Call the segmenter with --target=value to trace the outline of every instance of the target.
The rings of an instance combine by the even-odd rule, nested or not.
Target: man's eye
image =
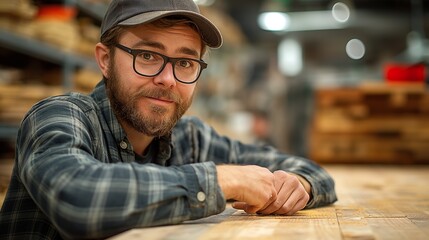
[[[147,60],[151,60],[153,57],[154,56],[150,53],[142,53],[141,55],[143,59]]]
[[[192,62],[188,60],[180,60],[179,63],[180,67],[187,68],[192,66]]]

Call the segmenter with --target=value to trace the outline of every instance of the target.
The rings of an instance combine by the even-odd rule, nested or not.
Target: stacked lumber
[[[55,5],[37,6],[33,5],[31,0],[19,0],[15,1],[4,1],[0,3],[0,28],[11,32],[19,34],[25,37],[41,41],[67,52],[72,52],[93,57],[94,47],[99,38],[99,27],[95,25],[88,17],[77,18],[77,10],[75,7]]]
[[[29,19],[33,17],[36,13],[37,9],[31,4],[31,0],[16,0],[12,1],[1,1],[0,4],[0,14],[2,15],[7,14],[12,15],[18,17]]]
[[[27,111],[37,102],[47,97],[64,93],[63,87],[49,86],[40,85],[8,84],[0,84],[0,122],[5,123],[17,124],[21,121]]]
[[[366,84],[353,88],[321,89],[316,91],[315,113],[311,127],[310,144],[310,157],[320,162],[344,163],[429,163],[429,93],[422,84],[391,84],[381,83],[379,84]]]

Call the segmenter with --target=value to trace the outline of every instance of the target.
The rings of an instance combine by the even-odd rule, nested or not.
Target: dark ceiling
[[[259,36],[262,32],[257,25],[257,16],[262,11],[263,7],[266,2],[277,2],[288,12],[314,11],[323,10],[329,10],[332,4],[337,1],[329,0],[244,0],[226,0],[220,1],[218,0],[223,7],[241,26],[246,35],[252,42],[260,40]],[[379,18],[378,20],[382,22],[384,18],[396,17],[408,22],[410,29],[412,22],[412,16],[416,17],[419,13],[424,15],[426,20],[426,29],[428,26],[429,4],[429,0],[350,0],[345,2],[352,3],[352,6],[356,12],[361,12],[370,13]],[[386,28],[392,27],[386,22]]]
[[[307,49],[307,53],[311,52],[312,58],[329,63],[344,63],[344,59],[338,57],[339,51],[343,52],[343,48],[334,47],[340,45],[345,45],[351,37],[359,38],[366,42],[369,54],[364,61],[378,61],[380,56],[400,54],[407,46],[407,35],[412,31],[417,31],[427,38],[429,34],[429,0],[341,0],[351,5],[356,14],[355,23],[344,29],[316,31],[294,32],[278,34],[261,30],[257,23],[257,16],[268,3],[274,3],[282,7],[283,11],[290,12],[329,10],[334,3],[340,1],[326,0],[225,0],[217,0],[216,4],[224,9],[239,25],[250,43],[276,46],[276,43],[285,37],[291,36],[300,40]]]

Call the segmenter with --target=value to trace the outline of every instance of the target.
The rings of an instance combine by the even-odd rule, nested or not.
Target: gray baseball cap
[[[112,0],[108,8],[101,25],[101,36],[115,26],[119,25],[128,26],[146,23],[168,16],[183,16],[188,18],[196,25],[200,32],[202,39],[209,47],[218,48],[222,45],[222,37],[220,32],[216,26],[208,19],[201,14],[198,7],[193,0]]]

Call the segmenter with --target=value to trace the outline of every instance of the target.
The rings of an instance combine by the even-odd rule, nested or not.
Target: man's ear
[[[109,78],[108,74],[110,66],[110,58],[112,57],[110,53],[110,51],[108,47],[101,43],[97,43],[95,47],[95,58],[100,69],[104,77]]]

